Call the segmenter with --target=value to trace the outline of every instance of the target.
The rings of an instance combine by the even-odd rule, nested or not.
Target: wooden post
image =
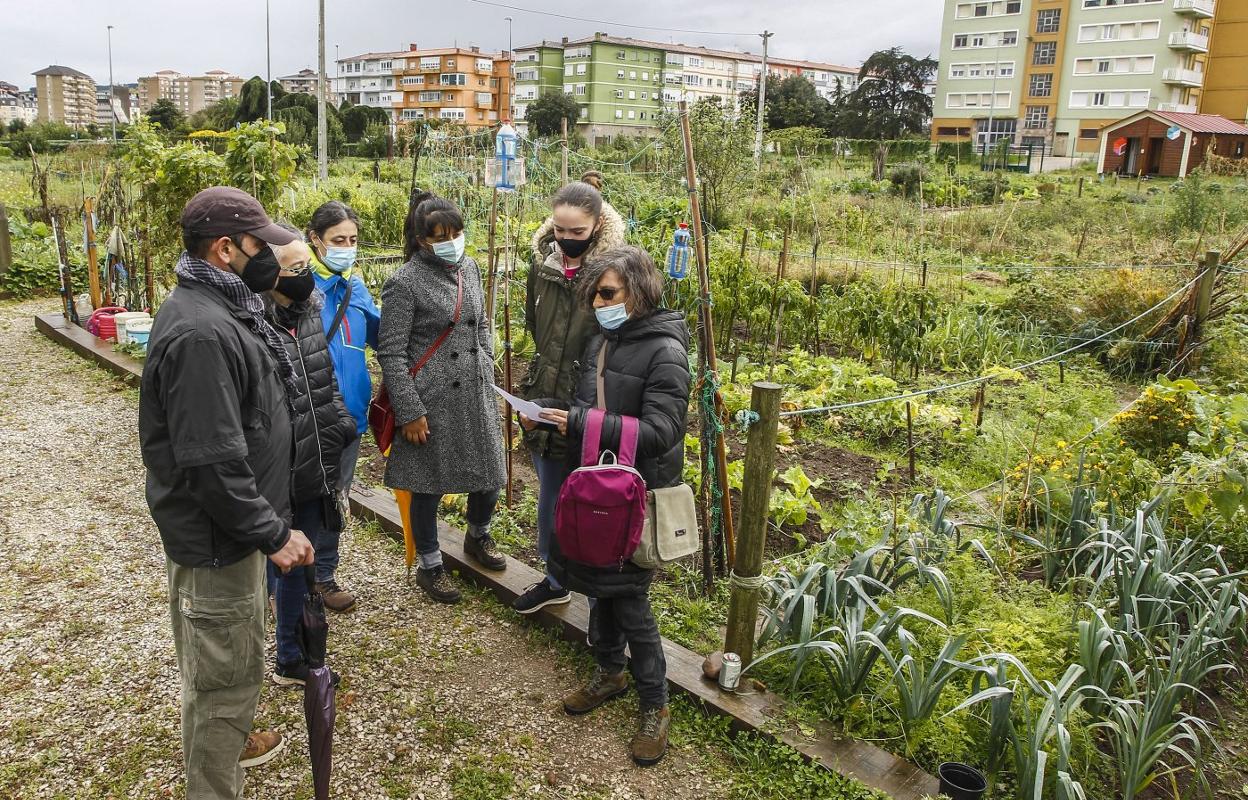
[[[142,232],[143,244],[144,276],[146,310],[153,312],[155,308],[155,298],[154,275],[152,269],[152,257],[150,241],[150,231],[146,229]]]
[[[1191,363],[1187,370],[1198,366],[1201,356],[1200,350],[1205,336],[1205,329],[1212,303],[1213,292],[1216,284],[1221,258],[1220,251],[1207,251],[1203,262],[1204,272],[1196,288],[1196,307],[1189,340],[1189,349],[1194,350],[1191,354]]]
[[[743,265],[745,260],[749,234],[749,228],[745,227],[742,231],[740,250],[740,260]]]
[[[811,327],[809,333],[813,341],[813,351],[816,356],[821,355],[820,327],[818,299],[819,256],[820,240],[816,229],[812,250],[812,257],[810,287],[810,295]]]
[[[916,459],[913,430],[913,404],[907,400],[906,407],[908,470],[910,483],[913,485],[916,478]]]
[[[1064,384],[1065,380],[1065,365],[1064,360],[1058,360],[1059,372],[1059,383]]]
[[[768,521],[769,503],[772,489],[782,387],[772,383],[755,382],[752,391],[751,409],[759,419],[750,426],[745,461],[741,506],[742,522],[738,556],[733,570],[736,576],[748,582],[761,576]],[[743,666],[748,666],[754,659],[755,628],[761,589],[738,585],[735,579],[732,585],[724,651],[739,654]]]
[[[709,268],[703,235],[703,221],[699,203],[694,155],[687,103],[682,100],[679,105],[691,217],[701,299],[698,305],[702,377],[709,377],[718,384],[719,376],[714,337]],[[735,538],[730,495],[727,485],[727,462],[725,438],[722,431],[712,440],[710,420],[704,419],[702,425],[702,460],[705,465],[705,454],[714,449],[716,470],[722,493],[720,510],[728,567],[735,563]],[[721,421],[727,416],[721,393],[716,388],[714,399],[714,412]],[[709,512],[711,499],[710,476],[704,474],[702,483],[705,507]],[[708,578],[706,572],[711,565],[704,565],[704,578]],[[705,416],[706,408],[700,408],[700,416]]]
[[[568,126],[567,117],[561,118],[561,144],[562,156],[561,175],[562,185],[567,185],[569,181],[569,167],[568,163],[569,157]]]
[[[0,275],[6,273],[12,267],[12,255],[8,222],[6,206],[0,201]]]
[[[928,283],[928,261],[924,259],[921,265],[921,287],[926,290]]]
[[[975,424],[977,434],[981,431],[986,401],[986,390],[987,382],[979,384],[975,406]]]
[[[95,197],[85,197],[83,206],[86,241],[87,271],[89,291],[93,310],[101,307],[101,289],[98,265],[98,256],[93,217]]]
[[[1077,197],[1081,199],[1083,192],[1085,179],[1082,175],[1078,180],[1078,184]]]

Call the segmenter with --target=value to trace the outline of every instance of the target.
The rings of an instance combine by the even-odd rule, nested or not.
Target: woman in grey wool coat
[[[405,227],[405,263],[384,283],[377,357],[395,414],[396,433],[385,471],[385,486],[411,492],[411,520],[419,561],[417,583],[434,601],[456,603],[461,595],[443,567],[437,532],[437,512],[443,494],[468,494],[466,553],[488,569],[501,570],[507,565],[488,532],[505,476],[500,410],[493,387],[494,375],[492,331],[485,312],[481,276],[475,261],[464,256],[464,221],[458,208],[443,198],[425,194],[413,197]]]

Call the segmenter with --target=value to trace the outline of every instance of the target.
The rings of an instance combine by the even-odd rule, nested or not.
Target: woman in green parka
[[[626,225],[618,213],[602,199],[600,174],[592,172],[560,189],[552,199],[552,214],[533,237],[533,257],[527,282],[526,325],[535,342],[536,353],[518,390],[523,398],[554,398],[570,403],[574,393],[584,347],[599,328],[592,309],[577,299],[583,263],[625,244]],[[525,442],[530,452],[539,481],[538,516],[538,553],[548,563],[554,531],[555,506],[560,489],[569,472],[566,457],[567,438],[551,425],[521,417]],[[568,602],[571,594],[551,576],[548,568],[546,577],[512,602],[514,610],[529,615],[546,606]]]

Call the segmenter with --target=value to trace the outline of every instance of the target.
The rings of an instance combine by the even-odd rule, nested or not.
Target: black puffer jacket
[[[682,479],[691,376],[688,361],[689,331],[682,313],[662,309],[647,317],[628,321],[615,331],[601,331],[591,339],[581,360],[582,368],[568,418],[569,462],[573,468],[580,466],[581,443],[587,411],[597,405],[597,364],[603,341],[607,341],[607,358],[604,376],[606,416],[603,434],[608,448],[618,447],[621,414],[639,418],[639,441],[636,467],[650,490],[678,485]],[[590,596],[607,597],[645,593],[654,573],[628,563],[621,569],[599,569],[566,560],[554,543],[550,567],[559,584]],[[561,407],[555,401],[537,401],[549,407]]]
[[[292,499],[297,504],[309,502],[331,494],[337,483],[341,452],[357,435],[357,425],[346,408],[338,389],[331,355],[322,325],[319,303],[312,300],[283,307],[266,298],[266,308],[270,322],[279,333],[294,365],[297,383],[302,391],[292,401],[293,466]]]

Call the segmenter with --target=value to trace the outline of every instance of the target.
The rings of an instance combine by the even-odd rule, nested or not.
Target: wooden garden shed
[[[1115,173],[1134,176],[1140,174],[1171,177],[1185,177],[1204,162],[1208,149],[1212,145],[1216,154],[1228,158],[1248,158],[1248,127],[1216,115],[1158,111],[1147,110],[1102,128],[1098,171],[1103,174]]]

